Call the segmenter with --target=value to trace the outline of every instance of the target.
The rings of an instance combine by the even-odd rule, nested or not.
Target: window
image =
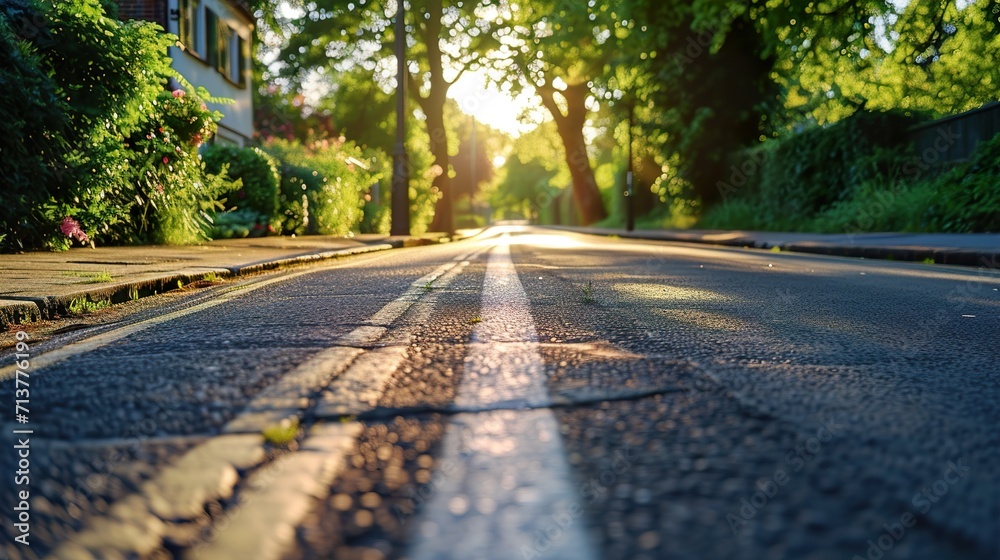
[[[198,24],[200,3],[199,0],[179,0],[179,39],[186,50],[192,53],[197,53]]]
[[[218,58],[216,66],[215,64],[216,69],[226,77],[232,80],[233,74],[233,41],[235,34],[231,28],[224,23],[219,22],[218,29]]]
[[[207,63],[232,82],[242,87],[247,85],[247,80],[249,49],[249,43],[223,21],[210,9],[206,8],[204,21],[205,31],[205,51]]]
[[[205,36],[206,58],[209,65],[217,68],[219,63],[219,38],[218,31],[220,23],[216,14],[211,9],[205,8]]]
[[[242,87],[247,85],[248,81],[248,71],[249,73],[248,62],[250,53],[249,48],[249,42],[241,36],[237,36],[237,49],[235,53],[237,60],[236,68],[238,72],[235,82]]]

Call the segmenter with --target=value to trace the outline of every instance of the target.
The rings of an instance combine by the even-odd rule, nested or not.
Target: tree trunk
[[[538,87],[538,91],[544,104],[553,116],[565,150],[565,160],[571,173],[574,198],[580,211],[581,219],[584,225],[589,225],[607,217],[606,212],[588,155],[583,130],[586,120],[586,99],[589,89],[585,83],[567,86],[562,92],[549,86]],[[567,109],[565,115],[555,102],[554,94],[557,90],[566,101]]]
[[[581,127],[578,131],[560,132],[560,136],[564,145],[566,162],[570,169],[573,186],[573,194],[581,215],[581,219],[584,225],[588,225],[606,218],[606,212],[587,153],[587,148]]]
[[[433,179],[433,187],[437,188],[440,195],[435,204],[435,211],[431,226],[431,231],[442,231],[450,234],[454,231],[452,202],[453,196],[449,172],[450,158],[444,120],[444,108],[443,95],[441,103],[432,95],[427,104],[426,111],[426,122],[430,143],[430,150],[434,158],[434,165],[440,168],[441,172]]]
[[[649,213],[658,202],[658,198],[653,195],[651,187],[662,174],[662,168],[653,155],[647,153],[641,157],[635,170],[633,201],[635,212],[635,216],[642,216]]]
[[[431,152],[434,158],[434,164],[440,169],[440,173],[433,179],[433,187],[437,188],[440,196],[435,205],[435,211],[431,226],[431,231],[441,231],[450,234],[454,231],[452,204],[453,195],[451,187],[448,142],[444,119],[444,110],[450,85],[444,78],[443,55],[440,46],[442,27],[443,5],[442,0],[430,0],[427,5],[426,33],[425,40],[429,70],[430,90],[423,106],[427,119],[427,125]]]

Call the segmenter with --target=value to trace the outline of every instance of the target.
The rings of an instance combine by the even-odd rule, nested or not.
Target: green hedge
[[[741,154],[745,168],[735,167],[733,183],[724,186],[725,202],[709,208],[701,218],[697,227],[713,229],[743,229],[855,233],[885,231],[974,232],[1000,231],[1000,136],[979,145],[969,160],[950,169],[939,169],[916,175],[908,171],[919,156],[899,140],[896,131],[904,130],[909,118],[883,114],[869,115],[827,128],[812,131]],[[857,133],[857,146],[848,146],[846,139]],[[820,160],[810,163],[810,156]]]
[[[230,180],[241,180],[242,184],[237,190],[226,193],[223,202],[227,211],[251,210],[271,220],[277,218],[278,214],[280,174],[278,170],[279,163],[272,157],[256,147],[242,148],[232,146],[214,145],[206,148],[202,155],[206,169],[211,173],[219,174],[227,166],[227,175]]]
[[[351,142],[323,141],[307,145],[292,141],[273,139],[263,146],[264,150],[283,161],[280,213],[289,233],[299,232],[329,235],[350,235],[359,230],[363,218],[364,196],[372,185],[382,179],[381,172],[371,167],[370,162],[386,158],[382,154],[370,155]]]
[[[0,87],[5,92],[0,97],[0,176],[3,187],[0,206],[0,248],[11,250],[41,246],[57,234],[48,216],[36,210],[50,198],[65,198],[69,190],[69,181],[65,180],[65,163],[60,152],[65,148],[64,133],[69,124],[67,108],[54,83],[42,67],[41,58],[31,44],[14,35],[9,19],[41,17],[37,12],[11,9],[8,13],[0,9],[0,56],[7,56],[7,62],[0,66]]]
[[[766,152],[759,183],[760,197],[777,202],[778,211],[785,215],[806,216],[814,215],[838,201],[849,198],[855,189],[866,182],[887,174],[898,154],[885,149],[904,145],[906,129],[916,122],[915,117],[892,112],[861,112],[851,117],[824,128],[814,128],[783,141],[770,153]]]
[[[992,140],[979,144],[967,163],[958,166],[932,180],[935,194],[927,213],[928,222],[933,229],[948,232],[1000,232],[1000,135],[996,135]]]

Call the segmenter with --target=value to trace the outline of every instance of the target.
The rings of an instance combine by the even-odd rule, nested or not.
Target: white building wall
[[[245,64],[247,75],[243,87],[224,77],[216,68],[208,65],[205,26],[205,7],[210,9],[250,46],[253,35],[253,23],[246,16],[224,0],[199,0],[197,7],[198,27],[195,50],[197,54],[189,52],[185,49],[175,46],[169,48],[169,55],[173,60],[172,67],[194,85],[206,88],[212,96],[233,99],[236,104],[209,104],[210,108],[220,111],[224,116],[219,125],[217,141],[242,146],[251,139],[254,133],[253,123],[252,84],[249,59]],[[179,0],[168,0],[169,13],[168,32],[180,36],[180,19],[174,15],[179,8]]]

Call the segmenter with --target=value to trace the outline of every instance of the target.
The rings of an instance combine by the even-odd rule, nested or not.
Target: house
[[[170,33],[179,36],[179,46],[170,47],[169,52],[173,67],[194,85],[206,88],[213,96],[234,99],[236,104],[213,106],[225,116],[219,123],[215,142],[243,146],[254,136],[253,117],[252,73],[250,61],[254,24],[254,19],[244,0],[117,0],[120,20],[141,19],[157,23]]]

